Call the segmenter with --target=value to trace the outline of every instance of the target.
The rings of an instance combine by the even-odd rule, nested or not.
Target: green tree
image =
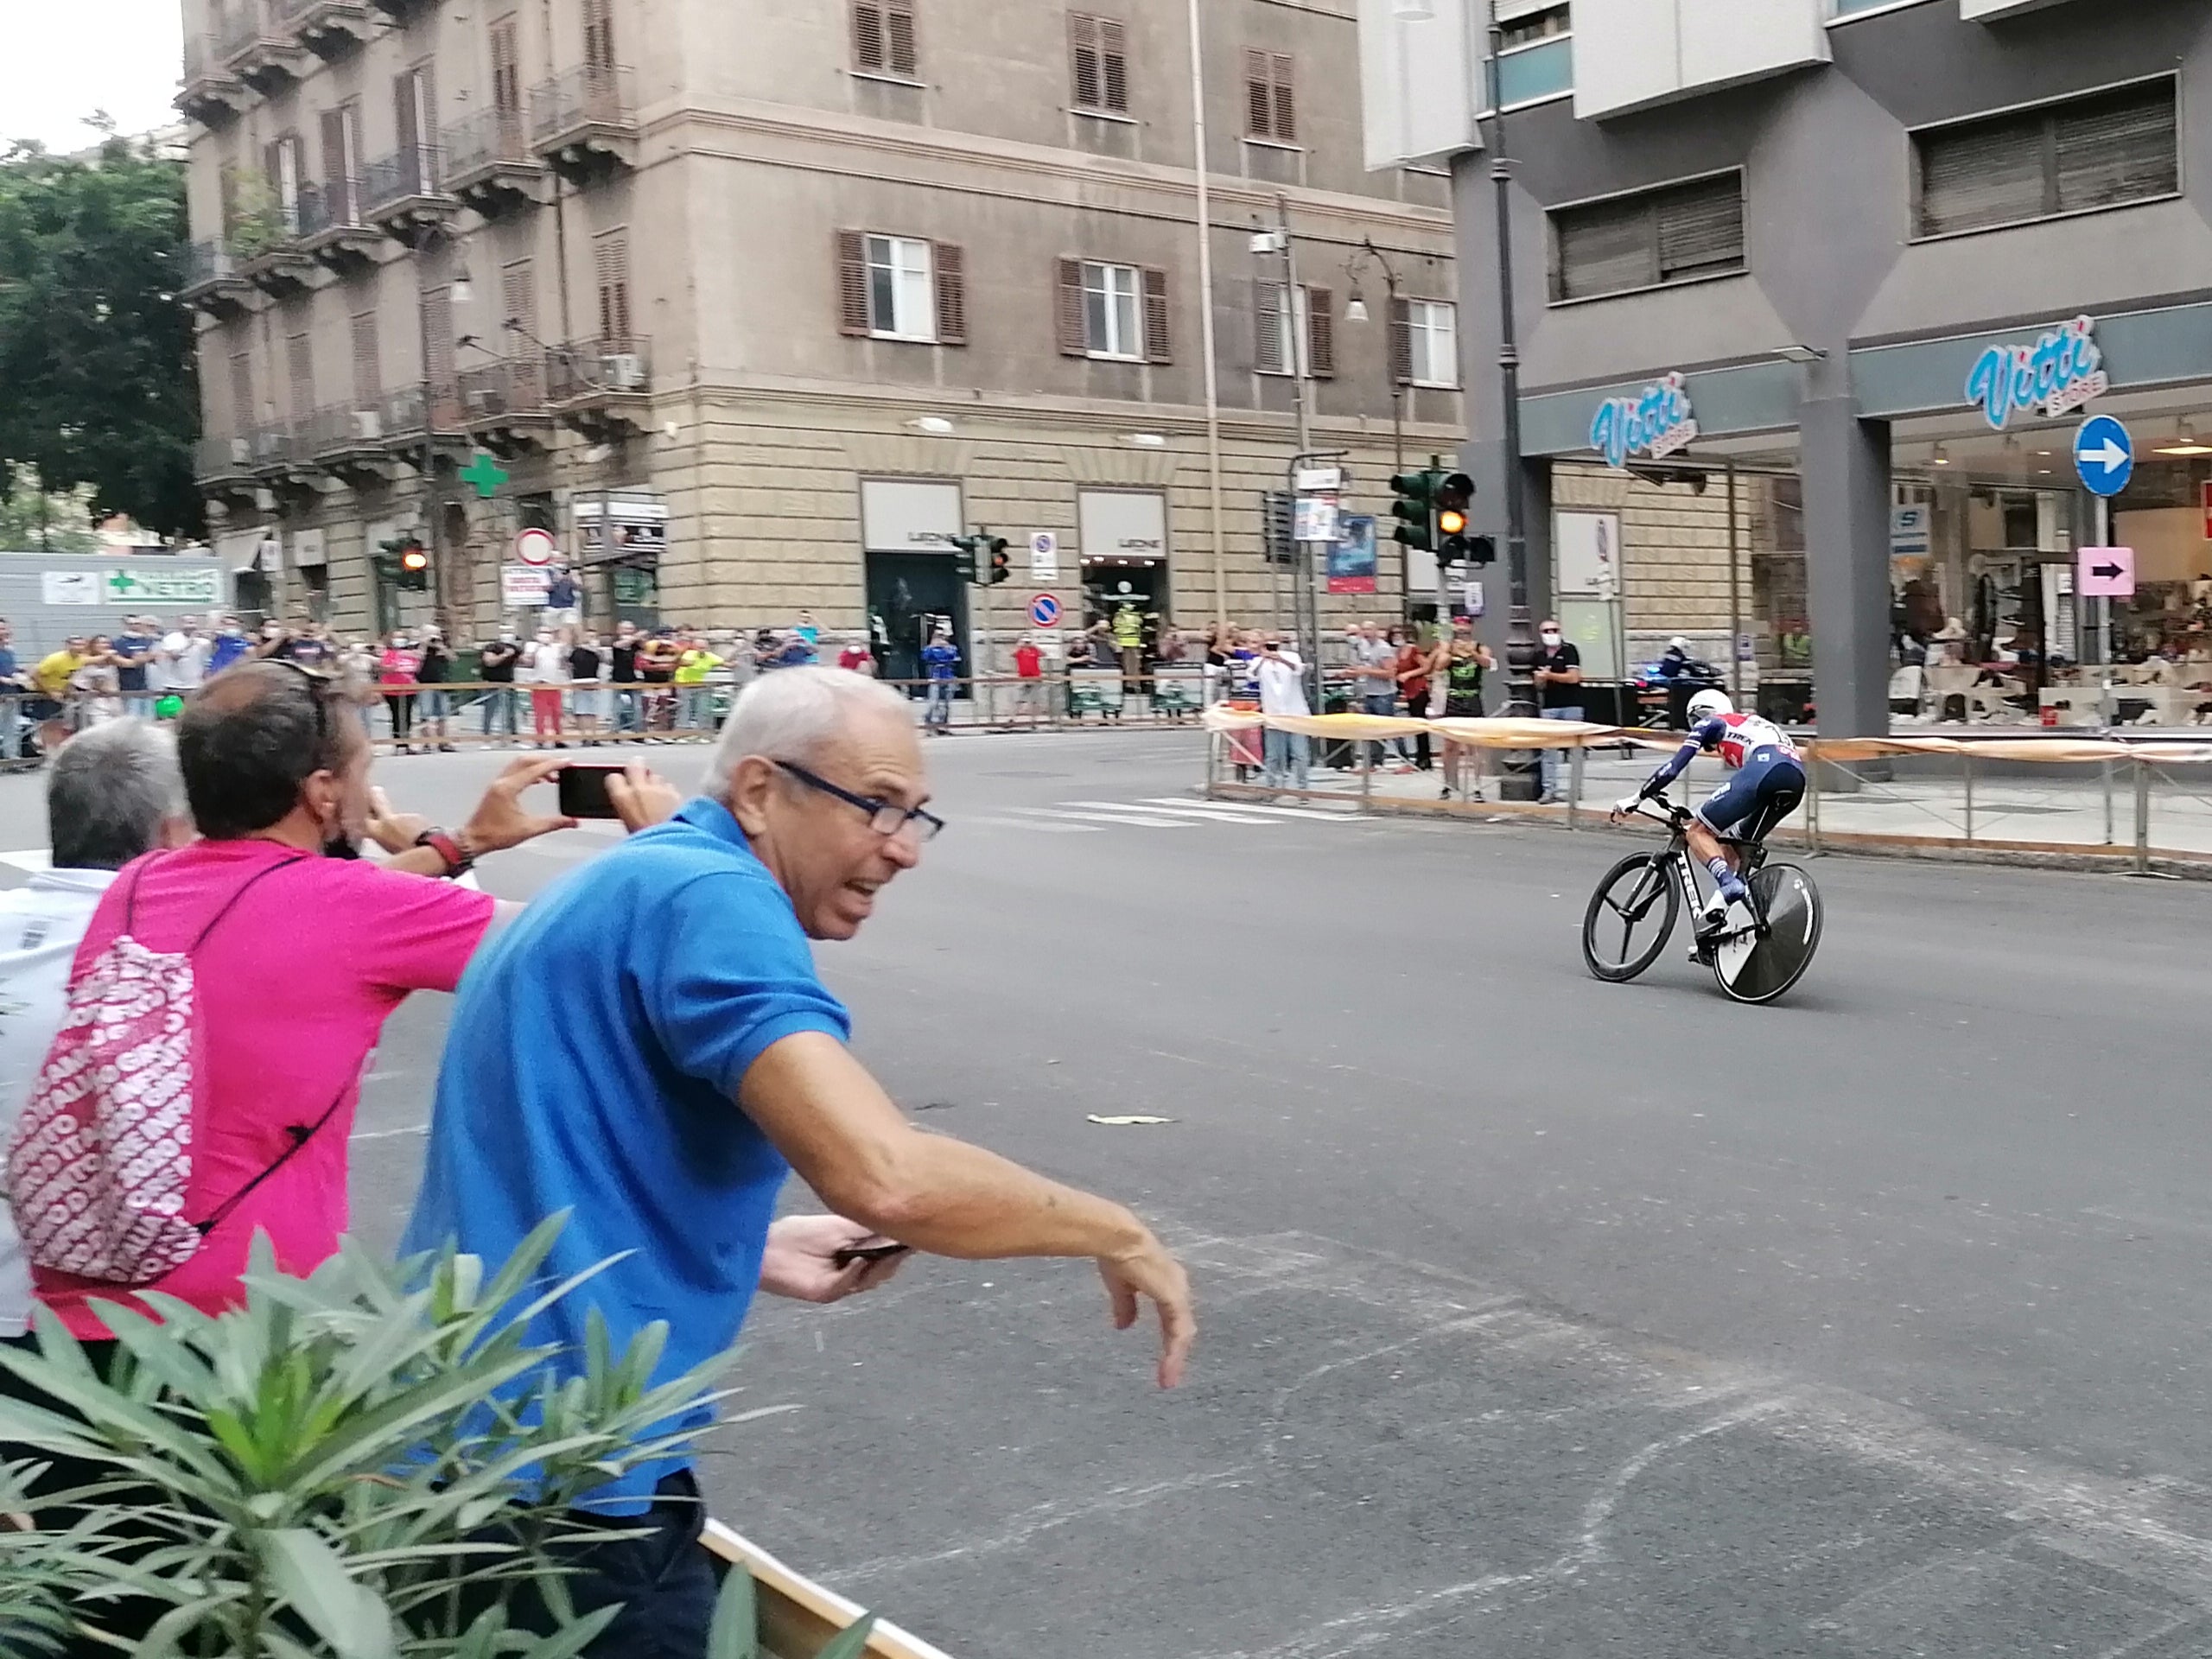
[[[0,498],[11,495],[18,464],[34,467],[48,490],[67,495],[86,487],[96,515],[120,511],[164,535],[204,534],[203,505],[192,484],[193,445],[200,421],[192,318],[175,298],[181,282],[187,227],[184,165],[113,137],[91,163],[51,156],[35,145],[18,144],[0,157]]]

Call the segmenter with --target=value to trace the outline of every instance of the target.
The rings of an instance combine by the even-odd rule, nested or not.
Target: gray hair
[[[175,740],[168,732],[142,719],[123,719],[92,728],[66,742],[54,759],[48,773],[47,791],[53,868],[118,870],[158,844],[164,822],[187,816],[185,792]]]
[[[724,726],[702,786],[705,794],[724,799],[737,766],[748,755],[803,763],[840,733],[853,715],[872,709],[912,723],[912,704],[899,690],[875,679],[841,669],[819,666],[795,666],[769,671],[745,687]]]

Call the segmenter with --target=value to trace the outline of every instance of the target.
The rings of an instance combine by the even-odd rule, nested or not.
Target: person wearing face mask
[[[406,755],[416,752],[411,739],[416,698],[411,690],[417,683],[423,656],[410,630],[395,629],[387,637],[378,661],[378,681],[389,715],[397,753]]]
[[[1582,666],[1578,647],[1565,639],[1558,620],[1548,619],[1541,623],[1539,636],[1541,647],[1532,676],[1538,689],[1541,717],[1545,719],[1579,722],[1583,719]],[[1540,750],[1541,800],[1554,804],[1560,798],[1556,790],[1560,751]]]
[[[497,778],[467,823],[451,832],[385,810],[370,785],[371,746],[357,706],[329,682],[282,663],[251,663],[223,676],[188,703],[177,722],[176,758],[199,840],[132,861],[100,899],[76,963],[92,964],[124,928],[153,951],[191,951],[206,1046],[196,1068],[194,1162],[187,1217],[210,1217],[253,1183],[186,1262],[149,1287],[212,1314],[238,1303],[250,1240],[265,1232],[281,1271],[303,1276],[332,1254],[346,1222],[346,1141],[365,1066],[386,1018],[412,990],[452,990],[496,915],[493,899],[454,880],[479,858],[574,823],[525,808],[523,792],[554,777],[558,762],[517,760]],[[35,1291],[103,1364],[114,1348],[101,1306],[113,1301],[160,1317],[132,1294],[39,1268]],[[633,829],[673,813],[679,798],[640,767],[612,791]],[[390,863],[324,855],[373,836],[398,853]],[[305,917],[340,950],[294,950]]]
[[[252,652],[254,642],[236,614],[226,614],[221,618],[207,663],[207,672],[211,677],[245,658]]]

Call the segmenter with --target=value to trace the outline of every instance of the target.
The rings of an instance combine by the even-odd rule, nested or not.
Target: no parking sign
[[[1049,594],[1040,594],[1033,598],[1029,608],[1029,618],[1033,626],[1041,628],[1056,627],[1061,620],[1062,607],[1059,600]]]

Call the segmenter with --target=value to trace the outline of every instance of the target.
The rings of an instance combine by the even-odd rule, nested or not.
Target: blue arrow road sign
[[[2127,486],[2135,461],[2131,435],[2120,421],[2109,416],[2095,416],[2083,422],[2077,430],[2074,449],[2076,468],[2084,486],[2101,498],[2116,496]]]

